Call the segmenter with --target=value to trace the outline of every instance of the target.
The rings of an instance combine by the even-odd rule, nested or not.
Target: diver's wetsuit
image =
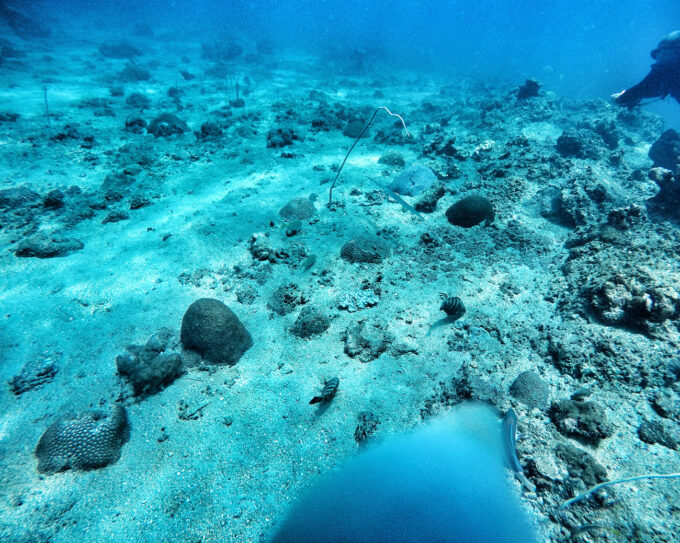
[[[639,104],[642,99],[649,98],[664,98],[669,95],[680,103],[680,31],[675,31],[668,35],[660,42],[658,47],[651,52],[651,56],[656,60],[647,76],[638,84],[615,96],[615,104],[631,107]]]

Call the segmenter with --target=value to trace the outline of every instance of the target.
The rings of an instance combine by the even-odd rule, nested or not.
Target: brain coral
[[[285,206],[279,210],[279,215],[285,220],[296,220],[294,219],[305,220],[309,219],[314,215],[316,210],[314,204],[307,198],[299,197],[291,200]]]
[[[181,342],[185,349],[194,350],[201,354],[203,358],[214,364],[235,364],[248,349],[254,345],[251,336],[237,316],[221,301],[210,298],[202,298],[192,303],[187,310],[183,318],[181,328]]]
[[[389,255],[389,249],[382,239],[373,235],[364,234],[354,238],[347,242],[341,249],[341,258],[351,263],[381,263],[384,258]]]
[[[119,460],[122,445],[128,440],[129,428],[125,408],[116,405],[110,415],[100,411],[88,411],[72,416],[62,416],[46,430],[36,446],[35,453],[38,460],[38,470],[43,473],[51,474],[71,468],[84,470],[104,467]]]

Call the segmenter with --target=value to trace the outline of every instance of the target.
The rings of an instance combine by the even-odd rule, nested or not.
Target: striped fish
[[[440,310],[445,312],[448,316],[457,319],[464,315],[466,311],[463,303],[461,299],[457,297],[446,297],[443,301],[440,307]]]
[[[309,403],[310,405],[322,402],[327,403],[331,401],[335,395],[338,389],[339,383],[339,377],[334,377],[324,381],[324,385],[320,395],[315,396]]]

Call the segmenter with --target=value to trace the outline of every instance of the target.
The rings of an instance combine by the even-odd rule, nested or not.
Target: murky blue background
[[[680,27],[680,3],[676,0],[579,0],[559,1],[523,0],[519,1],[437,0],[419,2],[403,1],[287,1],[149,0],[145,2],[123,0],[115,2],[51,2],[57,10],[69,9],[80,15],[88,12],[96,24],[128,24],[134,20],[187,32],[270,39],[279,47],[299,47],[310,51],[321,50],[331,44],[352,46],[382,57],[387,61],[461,76],[502,77],[514,80],[527,76],[539,78],[550,89],[570,97],[603,97],[634,84],[645,75],[652,60],[649,53],[664,35]],[[655,103],[654,107],[680,120],[678,112]]]

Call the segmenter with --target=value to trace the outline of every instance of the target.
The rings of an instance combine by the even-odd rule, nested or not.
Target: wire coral
[[[381,106],[376,109],[368,122],[356,138],[352,145],[345,156],[343,161],[333,181],[329,190],[329,198],[328,207],[331,207],[332,203],[332,191],[349,156],[357,144],[371,124],[380,110],[384,110],[391,116],[396,117],[400,120],[406,135],[410,138],[410,134],[403,119],[400,115],[393,113],[385,106]]]
[[[667,474],[648,474],[627,478],[619,479],[611,481],[607,481],[593,486],[584,492],[562,503],[555,512],[556,514],[561,512],[573,504],[581,501],[603,488],[614,485],[648,479],[667,479],[680,478],[680,473],[671,473]]]

